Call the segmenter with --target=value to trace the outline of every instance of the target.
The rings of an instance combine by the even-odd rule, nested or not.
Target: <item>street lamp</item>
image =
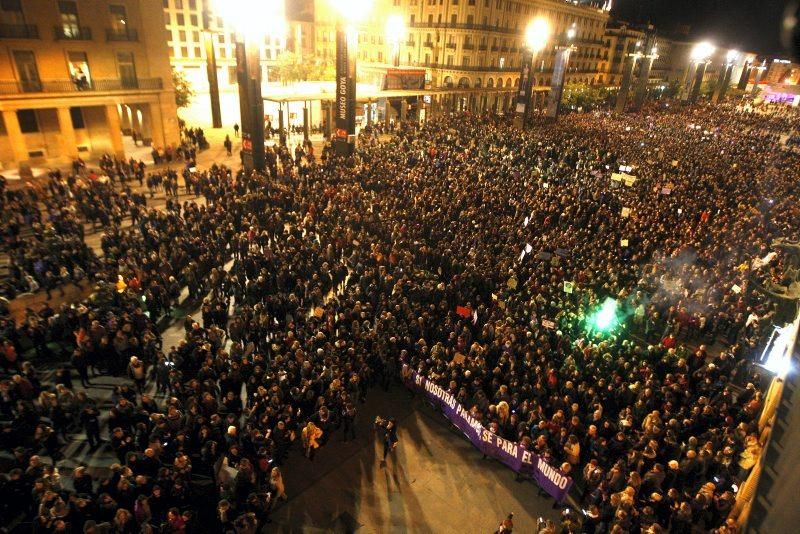
[[[732,49],[727,52],[725,61],[719,73],[717,82],[712,99],[715,103],[724,100],[728,87],[730,84],[733,68],[739,57],[739,51]]]
[[[517,127],[524,128],[528,117],[533,85],[535,57],[545,46],[550,36],[550,26],[545,18],[537,18],[530,22],[525,33],[525,47],[522,54],[520,81],[517,95],[515,123]]]
[[[336,25],[336,74],[335,135],[333,143],[335,153],[346,156],[351,155],[354,149],[355,143],[356,83],[357,83],[356,62],[358,39],[357,23],[365,17],[371,5],[372,0],[330,0],[333,7],[338,11],[339,15]]]
[[[716,48],[711,42],[703,41],[695,45],[690,52],[690,64],[687,71],[687,77],[682,100],[686,101],[695,102],[699,94],[702,83],[710,56],[715,52]]]
[[[241,120],[243,164],[246,172],[263,171],[266,164],[264,141],[264,109],[261,88],[261,49],[266,38],[285,37],[286,29],[283,0],[216,0],[215,12],[223,19],[225,25],[236,34],[237,81],[239,89]]]
[[[392,15],[387,18],[386,27],[386,38],[387,42],[392,48],[393,65],[396,67],[400,67],[400,46],[402,40],[406,34],[406,28],[404,18],[400,15]]]
[[[560,110],[565,81],[566,74],[568,70],[571,52],[577,48],[574,45],[574,40],[576,33],[575,23],[564,33],[561,43],[557,44],[550,90],[548,97],[548,102],[546,115],[548,119],[557,120]]]

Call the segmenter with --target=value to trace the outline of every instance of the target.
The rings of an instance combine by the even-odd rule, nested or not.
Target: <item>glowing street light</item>
[[[393,61],[395,67],[399,67],[400,59],[400,46],[401,42],[405,36],[407,31],[404,19],[401,15],[392,15],[387,18],[386,27],[386,42],[392,46]]]
[[[690,55],[691,60],[695,62],[706,62],[715,51],[716,47],[709,42],[705,41],[696,44],[693,48]]]
[[[545,47],[550,37],[550,26],[545,18],[536,18],[530,22],[525,32],[524,45],[522,52],[520,78],[516,101],[514,122],[517,127],[524,129],[527,121],[532,95],[534,80],[535,60],[537,53]]]
[[[525,43],[529,50],[534,54],[544,48],[549,39],[551,30],[549,24],[545,18],[537,18],[530,23],[527,28],[525,34]]]
[[[728,64],[732,64],[736,62],[738,60],[739,56],[740,55],[738,50],[732,49],[727,52],[726,56],[726,60]]]
[[[225,27],[236,34],[236,69],[240,102],[243,164],[247,173],[256,170],[263,171],[266,164],[264,141],[264,109],[261,88],[261,49],[267,36],[280,39],[285,38],[286,28],[283,0],[213,0],[212,12],[223,20]]]

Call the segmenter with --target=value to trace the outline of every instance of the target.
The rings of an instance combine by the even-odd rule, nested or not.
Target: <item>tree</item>
[[[335,77],[334,63],[329,61],[325,61],[316,56],[303,56],[290,52],[285,52],[279,56],[276,64],[269,69],[269,76],[270,80],[277,80],[286,85],[300,81],[312,81],[331,80]]]
[[[585,84],[566,85],[562,97],[562,105],[565,109],[576,110],[580,108],[584,111],[592,110],[607,103],[610,95],[611,94],[608,89],[604,87]]]
[[[172,69],[172,80],[175,92],[175,98],[176,104],[179,109],[188,106],[192,99],[195,93],[189,81],[187,80],[183,71]]]

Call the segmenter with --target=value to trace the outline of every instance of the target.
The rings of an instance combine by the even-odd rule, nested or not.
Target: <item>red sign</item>
[[[347,132],[345,129],[337,128],[335,132],[337,138],[346,139],[347,137]]]
[[[252,151],[252,140],[248,138],[243,138],[242,142],[242,146],[243,150],[248,151]]]

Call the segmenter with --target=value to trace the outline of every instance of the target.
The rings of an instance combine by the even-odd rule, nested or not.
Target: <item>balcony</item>
[[[424,46],[428,48],[433,48],[434,45],[432,41],[426,41],[425,43],[424,41]]]
[[[129,28],[117,29],[112,28],[108,28],[106,31],[106,35],[107,41],[112,42],[128,41],[133,42],[138,41],[139,39],[137,30]]]
[[[468,30],[492,32],[515,35],[520,35],[523,31],[512,28],[503,28],[498,26],[470,23],[456,23],[434,22],[426,22],[416,22],[409,24],[409,28],[418,28],[425,29],[429,28],[440,29]]]
[[[409,40],[405,42],[406,46],[412,47],[415,46],[415,41],[413,40]]]
[[[88,83],[79,84],[71,80],[42,80],[24,81],[8,80],[0,81],[0,95],[14,95],[26,93],[63,93],[86,92],[100,92],[138,90],[158,90],[163,89],[163,83],[161,78],[131,78],[127,79],[95,79]]]
[[[36,25],[24,24],[0,24],[0,38],[15,39],[39,39],[38,27]]]
[[[484,44],[480,45],[478,47],[479,52],[480,51],[486,51],[488,47]]]
[[[500,51],[503,52],[508,52],[509,50],[510,49],[506,46],[502,46],[504,47],[501,47]]]
[[[466,43],[461,47],[465,50],[474,50],[475,46],[473,44],[469,43]]]
[[[92,38],[91,28],[87,27],[71,26],[55,26],[54,29],[55,40],[71,40],[82,41],[91,40]]]
[[[456,48],[456,44],[454,43],[446,43],[446,48],[450,49],[454,49]]]
[[[492,52],[496,52],[499,51],[499,47],[497,46],[492,46],[491,49]]]

